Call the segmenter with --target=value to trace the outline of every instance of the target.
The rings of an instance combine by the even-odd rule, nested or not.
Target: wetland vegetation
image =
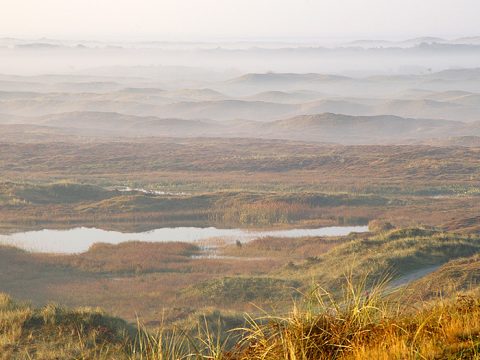
[[[0,359],[19,360],[81,359],[156,360],[480,359],[480,68],[480,37],[449,39],[424,37],[401,41],[362,41],[333,44],[278,42],[161,42],[33,40],[0,37],[0,304]]]

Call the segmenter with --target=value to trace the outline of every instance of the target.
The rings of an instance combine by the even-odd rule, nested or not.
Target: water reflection
[[[173,241],[201,243],[210,240],[222,241],[227,243],[239,240],[240,242],[250,241],[256,238],[269,236],[282,237],[329,236],[340,236],[347,235],[352,232],[364,232],[368,230],[367,226],[352,226],[348,227],[327,227],[311,229],[294,229],[263,231],[251,231],[243,229],[228,229],[188,227],[161,228],[145,232],[133,233],[124,233],[116,231],[110,231],[94,228],[79,227],[67,230],[54,230],[46,229],[38,231],[21,232],[7,235],[0,235],[0,243],[15,246],[29,251],[53,253],[78,253],[87,251],[92,244],[101,242],[105,243],[116,244],[128,241],[162,242]]]

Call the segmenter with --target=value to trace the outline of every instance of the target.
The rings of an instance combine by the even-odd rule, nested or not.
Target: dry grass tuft
[[[152,332],[139,323],[136,329],[117,319],[109,317],[97,310],[87,309],[69,310],[52,305],[39,309],[17,304],[3,294],[0,299],[0,351],[3,359],[72,359],[181,360],[241,360],[260,359],[264,360],[371,359],[480,359],[480,301],[478,296],[461,294],[457,298],[423,305],[420,309],[399,306],[392,294],[385,296],[386,281],[382,281],[369,288],[367,279],[354,283],[347,277],[340,301],[322,287],[316,287],[300,302],[295,303],[290,312],[285,315],[265,314],[257,318],[246,315],[246,325],[227,333],[222,330],[220,316],[216,325],[214,319],[205,317],[199,321],[195,330],[185,330],[160,326],[158,332]]]

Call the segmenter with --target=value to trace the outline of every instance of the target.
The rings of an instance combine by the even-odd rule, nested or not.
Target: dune
[[[214,120],[228,120],[239,119],[266,121],[277,118],[281,118],[286,116],[295,114],[298,106],[286,104],[272,103],[260,101],[222,100],[220,101],[188,102],[180,102],[165,106],[160,109],[162,117],[178,117],[188,119],[193,119],[206,118]]]

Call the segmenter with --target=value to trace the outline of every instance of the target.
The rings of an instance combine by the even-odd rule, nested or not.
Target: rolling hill
[[[10,118],[5,116],[2,135],[6,140],[10,135],[19,138],[24,131],[25,141],[38,140],[40,135],[59,135],[99,137],[150,137],[154,136],[167,137],[230,137],[281,139],[348,144],[414,144],[418,143],[465,146],[475,146],[480,135],[480,122],[465,123],[456,121],[406,118],[390,115],[366,116],[356,116],[326,112],[317,114],[293,116],[281,120],[265,121],[256,121],[239,119],[231,121],[218,121],[195,119],[191,112],[192,119],[176,117],[137,116],[111,112],[86,111],[88,112],[70,112],[48,115],[35,118],[29,118],[22,124],[12,124],[6,121]],[[247,104],[242,104],[245,108],[245,116],[249,110]],[[198,108],[202,107],[204,103],[199,103]],[[217,113],[218,118],[222,114]]]
[[[455,134],[471,134],[480,132],[477,127],[458,122],[437,120],[404,118],[390,115],[374,116],[353,116],[328,113],[313,115],[304,115],[264,124],[262,128],[267,136],[301,140],[326,141],[357,144],[364,143],[381,143],[406,142],[413,139],[417,140],[451,136]]]

